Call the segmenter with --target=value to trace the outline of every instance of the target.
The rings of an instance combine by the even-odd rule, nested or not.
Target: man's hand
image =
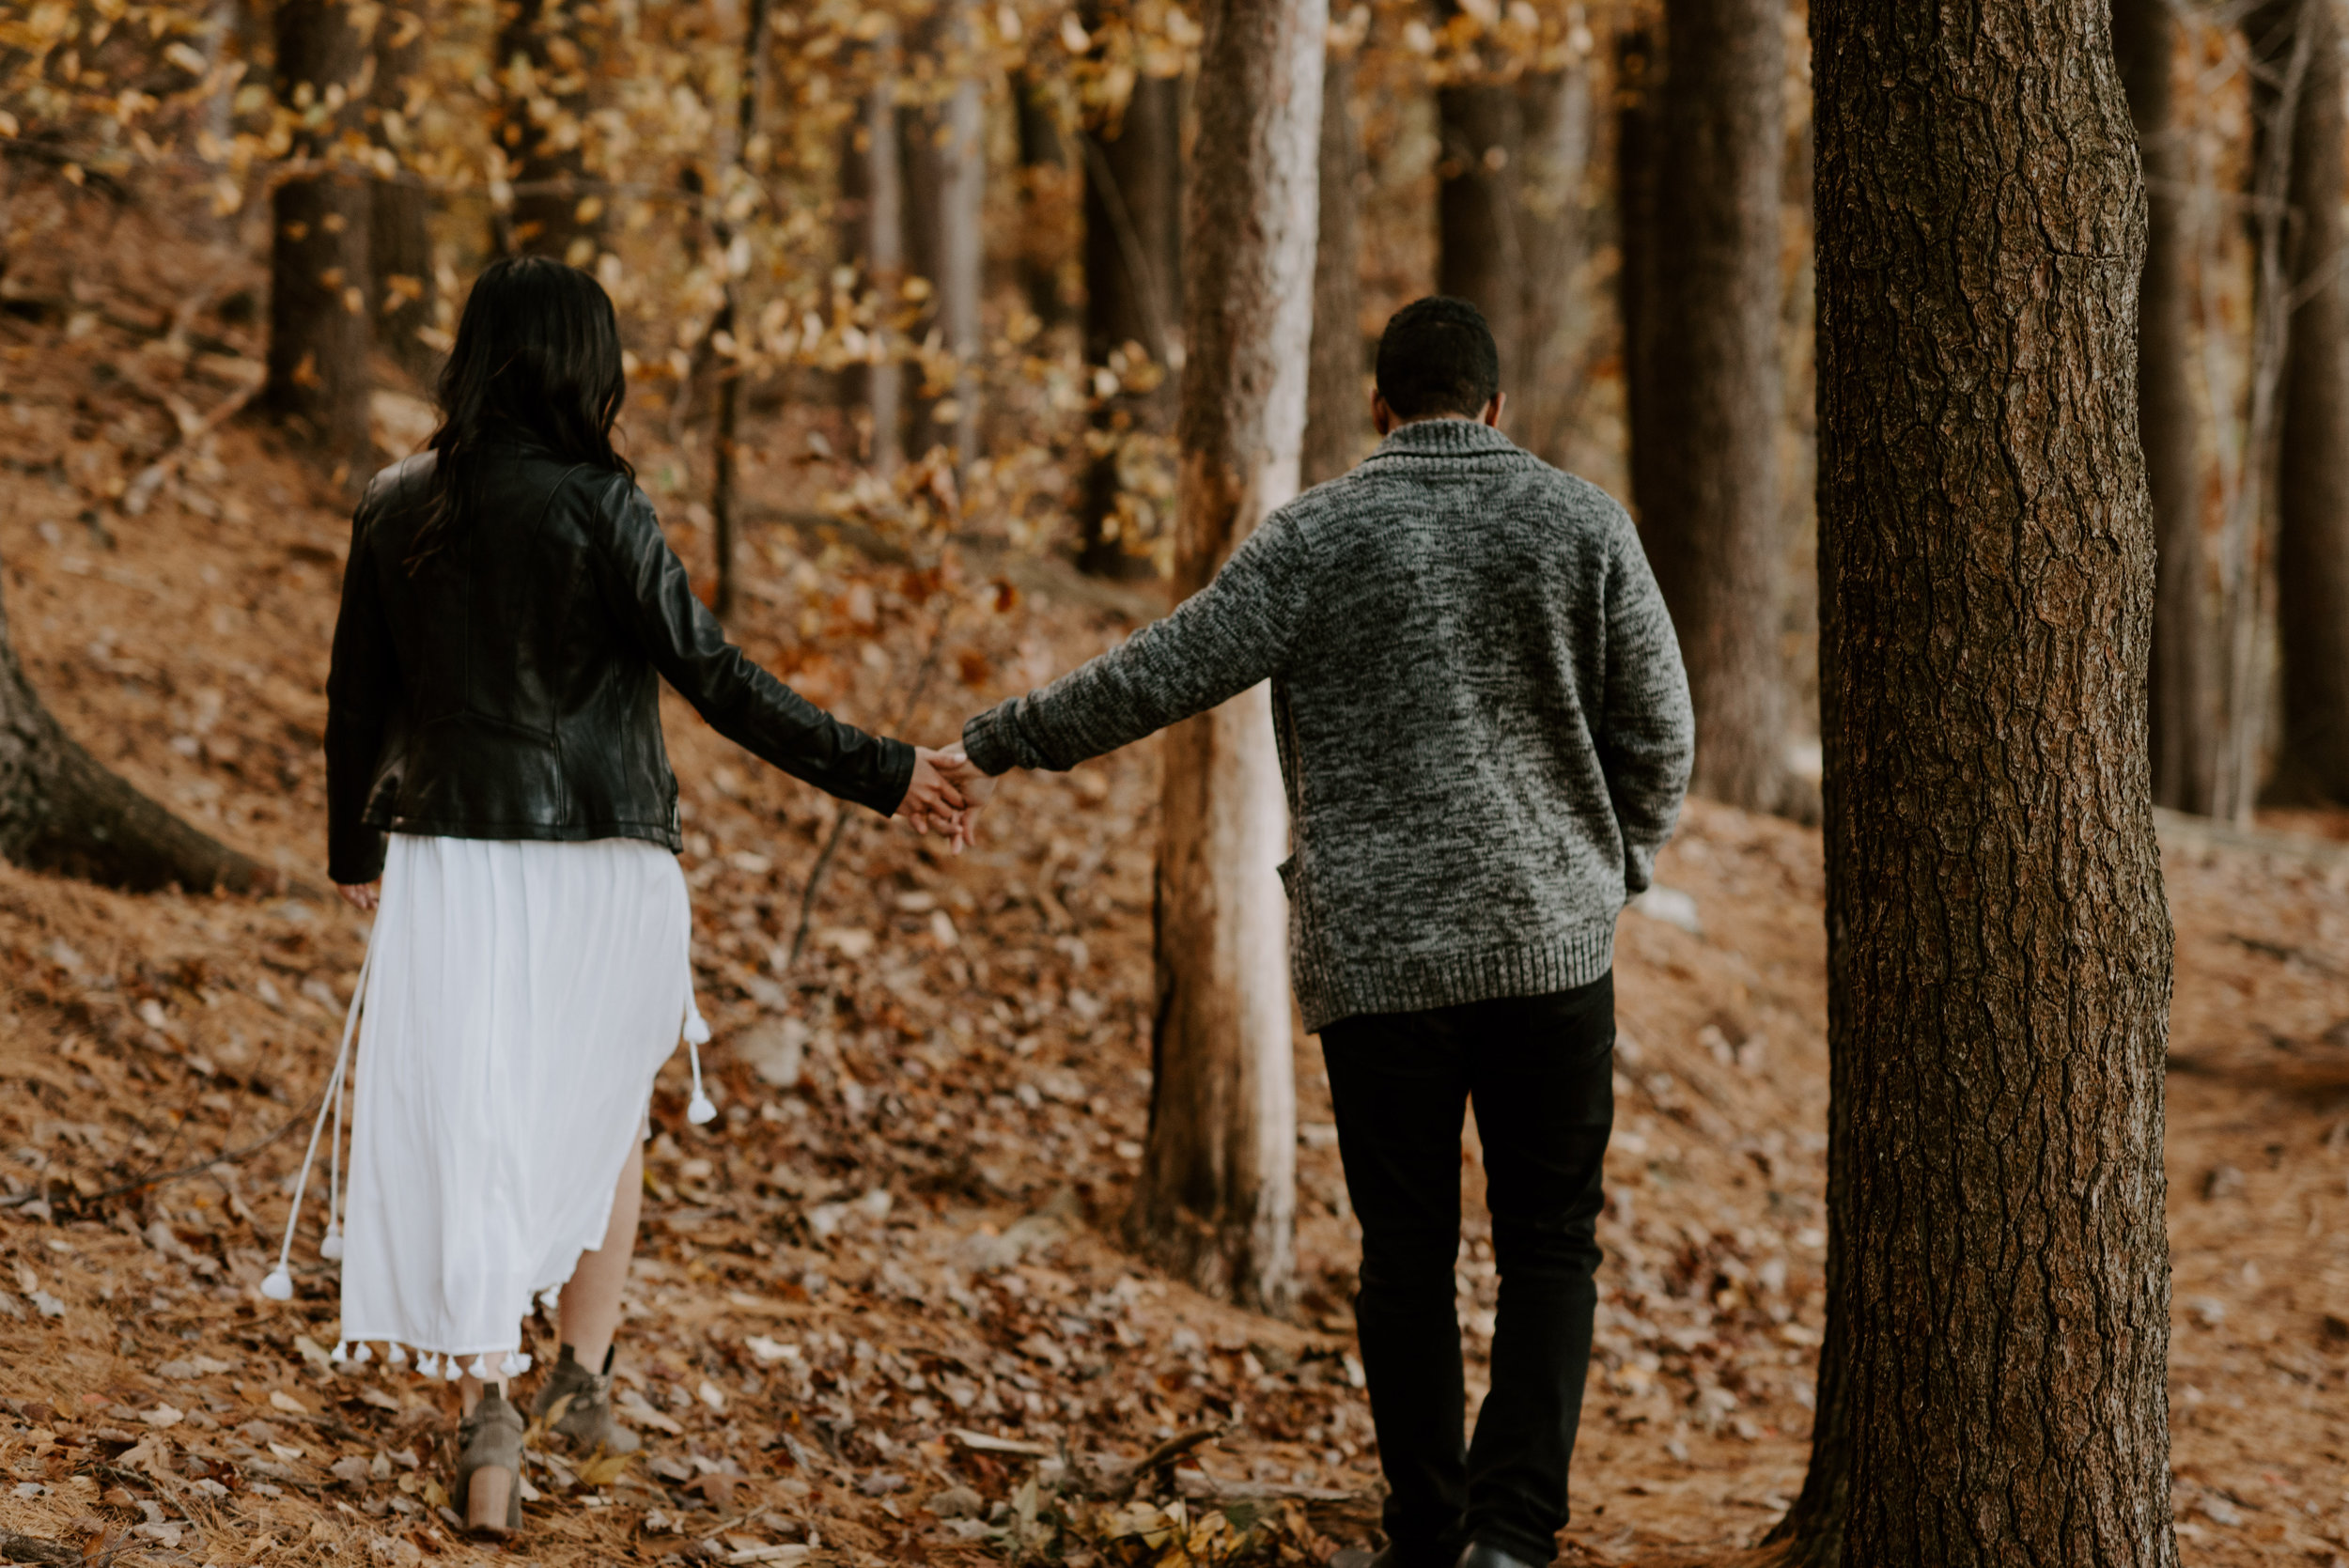
[[[346,902],[363,912],[371,912],[377,909],[380,903],[381,882],[380,877],[373,881],[363,884],[337,884],[337,892]]]
[[[916,765],[910,784],[894,815],[908,821],[926,836],[933,828],[951,841],[954,852],[958,853],[969,841],[968,815],[970,803],[957,786],[947,764],[948,753],[916,746]],[[962,768],[969,766],[957,753],[953,754]]]

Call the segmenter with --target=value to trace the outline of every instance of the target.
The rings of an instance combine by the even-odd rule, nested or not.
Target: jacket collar
[[[1433,418],[1402,425],[1386,437],[1373,454],[1374,458],[1400,457],[1461,458],[1517,453],[1519,449],[1506,435],[1474,419]]]

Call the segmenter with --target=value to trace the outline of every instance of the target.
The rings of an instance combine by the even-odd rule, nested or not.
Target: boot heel
[[[519,1502],[514,1472],[501,1467],[486,1466],[471,1473],[466,1500],[466,1522],[468,1529],[476,1534],[503,1536],[515,1528],[515,1504]]]

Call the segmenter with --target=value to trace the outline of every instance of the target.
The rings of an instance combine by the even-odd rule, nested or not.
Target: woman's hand
[[[976,841],[976,825],[980,810],[992,789],[994,781],[971,762],[958,746],[937,754],[936,765],[941,775],[960,793],[966,802],[955,852]]]
[[[934,828],[951,841],[953,851],[958,854],[969,841],[967,818],[970,803],[950,774],[955,771],[960,753],[947,753],[916,746],[916,765],[910,785],[894,815],[926,835]]]
[[[366,884],[337,884],[337,892],[346,902],[363,912],[372,912],[378,908],[380,902],[381,882],[380,877]]]

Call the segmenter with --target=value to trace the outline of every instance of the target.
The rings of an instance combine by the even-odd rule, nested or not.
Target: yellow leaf
[[[581,1481],[595,1486],[607,1486],[617,1481],[626,1471],[631,1456],[625,1454],[606,1454],[591,1460],[579,1467],[576,1473]]]

